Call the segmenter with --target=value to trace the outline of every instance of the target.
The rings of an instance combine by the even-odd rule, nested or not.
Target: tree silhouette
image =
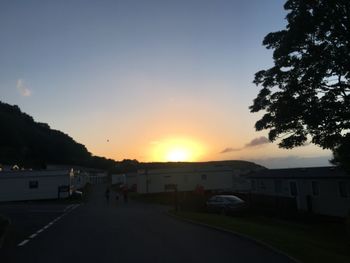
[[[349,156],[350,148],[342,145],[349,145],[350,133],[350,0],[288,0],[283,7],[288,11],[286,18],[288,23],[285,29],[277,32],[270,33],[263,39],[263,45],[273,50],[274,66],[266,70],[261,70],[255,74],[254,84],[263,86],[250,108],[251,112],[265,111],[264,115],[255,125],[256,130],[269,129],[269,139],[273,141],[280,139],[279,146],[283,148],[291,148],[303,145],[309,140],[325,149],[331,149],[334,154],[334,162],[349,167]]]
[[[20,110],[18,106],[12,106],[0,101],[0,121],[1,125],[0,134],[0,164],[16,164],[27,167],[36,168],[43,168],[48,164],[57,164],[80,165],[96,168],[107,169],[115,168],[116,161],[102,157],[94,156],[87,150],[85,146],[75,141],[68,135],[60,131],[51,129],[49,125],[44,123],[35,122],[33,118]]]

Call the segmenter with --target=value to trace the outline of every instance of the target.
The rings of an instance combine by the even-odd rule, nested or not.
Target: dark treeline
[[[116,161],[102,157],[94,156],[87,150],[85,146],[73,140],[69,135],[57,130],[51,129],[49,125],[44,123],[35,122],[33,118],[27,114],[22,112],[18,106],[13,106],[0,101],[0,164],[5,164],[12,165],[16,164],[22,167],[33,168],[44,168],[48,164],[57,164],[80,165],[94,168],[109,169],[115,166]]]

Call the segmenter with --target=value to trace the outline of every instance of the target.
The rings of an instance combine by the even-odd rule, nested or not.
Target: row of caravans
[[[199,188],[215,192],[225,192],[240,193],[251,199],[262,201],[266,200],[272,205],[279,203],[283,200],[290,200],[295,206],[297,210],[311,213],[343,217],[350,214],[350,175],[340,168],[330,167],[297,168],[287,169],[234,169],[230,166],[200,165],[202,166],[191,165],[193,166],[159,168],[144,170],[140,170],[136,173],[112,175],[112,183],[125,185],[130,189],[135,189],[139,194],[158,193],[172,191],[176,188],[180,192],[194,191]]]
[[[244,176],[253,171],[261,169],[259,166],[246,168],[237,168],[231,165],[220,165],[208,163],[194,163],[192,164],[179,165],[174,167],[164,167],[138,170],[137,172],[124,174],[118,174],[112,175],[112,184],[122,184],[134,189],[140,194],[153,193],[159,193],[167,191],[176,186],[177,191],[192,191],[200,187],[206,190],[235,191],[245,192],[250,190],[250,182]]]
[[[72,194],[75,191],[84,187],[86,183],[96,184],[106,182],[107,178],[106,172],[86,169],[62,168],[60,169],[30,170],[6,170],[0,171],[0,202],[48,199],[65,198]]]

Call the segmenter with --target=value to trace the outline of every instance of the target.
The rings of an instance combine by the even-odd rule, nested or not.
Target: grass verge
[[[251,237],[255,239],[266,243],[304,263],[311,263],[315,262],[322,263],[341,263],[350,262],[350,240],[346,233],[346,225],[338,223],[315,223],[311,224],[299,223],[259,216],[239,217],[232,217],[213,214],[179,211],[181,212],[170,211],[169,213],[177,217],[222,228]]]
[[[129,196],[132,199],[139,202],[155,204],[166,205],[173,205],[174,203],[174,197],[170,194],[169,193],[163,194],[146,194],[130,193]]]

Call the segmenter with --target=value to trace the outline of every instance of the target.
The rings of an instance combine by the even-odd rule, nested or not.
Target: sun
[[[192,139],[186,138],[166,138],[152,143],[152,161],[173,162],[187,162],[198,161],[202,156],[204,152],[203,145]]]
[[[173,148],[175,149],[170,149],[166,157],[167,161],[174,162],[179,162],[190,161],[190,153],[188,149],[180,148]]]

